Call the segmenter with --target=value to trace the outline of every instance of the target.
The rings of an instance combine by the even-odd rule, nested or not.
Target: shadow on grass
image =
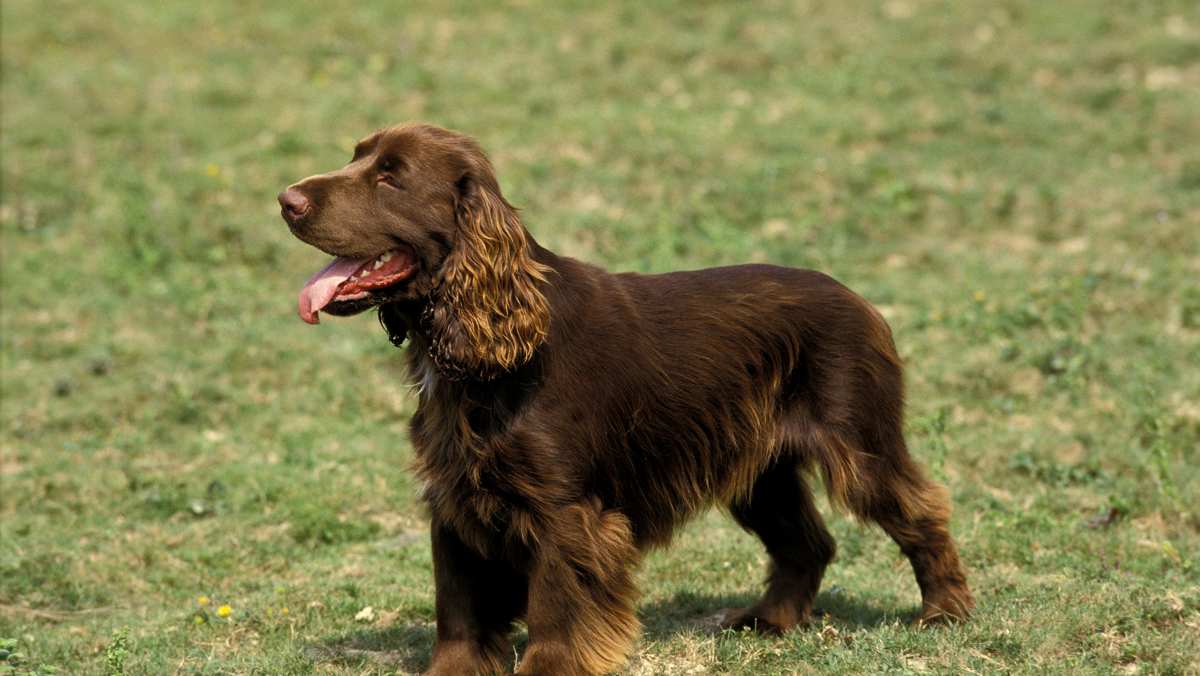
[[[304,652],[311,660],[356,668],[376,667],[408,673],[419,673],[429,665],[436,630],[432,624],[408,624],[379,629],[364,629],[308,647]],[[643,637],[648,640],[666,640],[681,634],[696,632],[715,633],[719,631],[720,614],[723,609],[743,607],[752,604],[758,597],[753,594],[727,594],[721,595],[681,592],[669,599],[641,605],[637,614],[643,623]],[[818,623],[823,617],[834,623],[858,627],[877,627],[897,621],[907,622],[916,617],[916,611],[902,612],[875,607],[841,593],[825,591],[817,595]],[[515,630],[511,637],[517,650],[522,653],[528,638],[523,630]]]
[[[420,673],[429,665],[436,632],[432,624],[397,625],[382,629],[364,629],[305,648],[305,655],[315,662],[327,663],[356,668],[379,667],[389,670],[398,670],[403,673]]]
[[[755,594],[726,594],[722,595],[700,594],[685,591],[677,593],[669,599],[642,605],[639,609],[639,617],[643,623],[645,637],[654,640],[666,639],[677,634],[697,631],[709,633],[719,632],[722,610],[743,607],[753,604],[759,597]],[[827,619],[832,622],[858,628],[882,626],[897,621],[908,623],[917,616],[916,610],[902,611],[878,608],[839,592],[824,591],[818,594],[815,604],[814,620],[818,622]]]

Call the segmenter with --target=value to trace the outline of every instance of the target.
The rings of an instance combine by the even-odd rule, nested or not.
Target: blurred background
[[[956,499],[955,529],[981,606],[976,620],[950,632],[907,629],[919,599],[906,562],[884,534],[825,510],[841,547],[817,604],[828,612],[814,629],[777,640],[709,632],[705,616],[756,597],[766,560],[758,545],[718,512],[700,519],[643,566],[645,636],[627,668],[631,674],[1042,670],[1200,671],[1200,469],[1200,5],[1191,0],[783,2],[514,3],[260,2],[153,3],[4,0],[3,17],[0,352],[0,668],[53,673],[384,673],[420,671],[434,639],[428,538],[409,472],[406,423],[415,406],[396,352],[370,315],[306,326],[294,314],[299,286],[327,257],[290,237],[274,197],[289,182],[348,162],[355,139],[390,123],[420,119],[473,134],[493,156],[505,192],[542,245],[613,269],[649,272],[756,261],[822,269],[874,301],[891,323],[908,367],[910,444]]]

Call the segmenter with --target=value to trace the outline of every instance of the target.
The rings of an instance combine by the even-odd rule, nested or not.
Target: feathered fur
[[[400,238],[426,262],[423,274],[381,300],[380,319],[397,345],[407,336],[411,378],[422,385],[410,432],[431,520],[438,636],[429,673],[454,675],[502,671],[512,652],[507,636],[518,619],[530,629],[520,674],[602,674],[621,666],[639,632],[633,572],[646,549],[667,543],[678,526],[711,505],[719,505],[763,541],[771,560],[764,597],[750,607],[727,612],[724,625],[778,633],[806,623],[835,544],[815,506],[806,476],[820,476],[834,504],[882,527],[910,559],[923,599],[920,622],[966,617],[974,603],[948,529],[950,506],[944,489],[928,480],[908,452],[903,435],[903,380],[891,331],[870,304],[825,274],[756,264],[658,275],[616,274],[555,254],[538,245],[501,193],[490,164],[470,138],[429,126],[392,129],[365,139],[348,170],[309,181],[326,194],[348,189],[345,176],[373,175],[375,158],[396,154],[416,168],[396,176],[408,192],[368,198],[384,205],[351,226],[316,215],[304,228],[305,241],[334,242]],[[380,235],[371,223],[399,223]]]
[[[437,286],[425,310],[424,323],[431,342],[430,356],[445,375],[457,378],[468,376],[488,380],[528,362],[545,339],[549,322],[549,310],[539,285],[547,281],[548,267],[532,260],[528,235],[515,210],[500,194],[489,164],[484,159],[459,181],[459,201],[455,210],[459,241],[442,265]]]

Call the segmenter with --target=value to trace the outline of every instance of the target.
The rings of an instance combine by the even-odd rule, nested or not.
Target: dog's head
[[[416,308],[433,357],[447,375],[490,378],[528,362],[547,334],[548,312],[542,289],[548,269],[533,258],[533,243],[512,206],[503,197],[490,162],[472,138],[430,125],[403,125],[379,131],[358,142],[350,163],[340,170],[306,178],[278,195],[284,219],[295,236],[336,258],[308,280],[299,296],[299,314],[307,323],[318,323],[319,312],[348,316],[378,306],[393,317],[392,307]]]

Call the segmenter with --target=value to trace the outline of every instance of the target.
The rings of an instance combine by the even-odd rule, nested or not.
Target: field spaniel
[[[725,612],[723,626],[777,633],[806,623],[835,544],[816,507],[806,476],[820,476],[833,503],[881,526],[909,558],[923,597],[918,623],[966,617],[974,603],[947,525],[950,509],[945,489],[930,481],[908,453],[902,433],[902,369],[887,323],[869,303],[823,273],[764,265],[748,265],[652,275],[615,273],[550,252],[535,241],[502,193],[492,166],[475,141],[454,131],[418,124],[388,128],[362,139],[344,169],[303,179],[279,195],[283,217],[296,237],[334,257],[299,293],[299,315],[313,325],[321,314],[351,315],[374,307],[393,344],[409,341],[407,364],[420,395],[410,432],[431,522],[436,602],[436,639],[429,674],[462,674],[503,672],[513,653],[508,637],[518,619],[527,625],[529,639],[518,674],[600,674],[621,667],[639,633],[634,572],[646,549],[666,544],[679,526],[711,505],[720,505],[763,542],[771,560],[764,596],[750,607]]]

